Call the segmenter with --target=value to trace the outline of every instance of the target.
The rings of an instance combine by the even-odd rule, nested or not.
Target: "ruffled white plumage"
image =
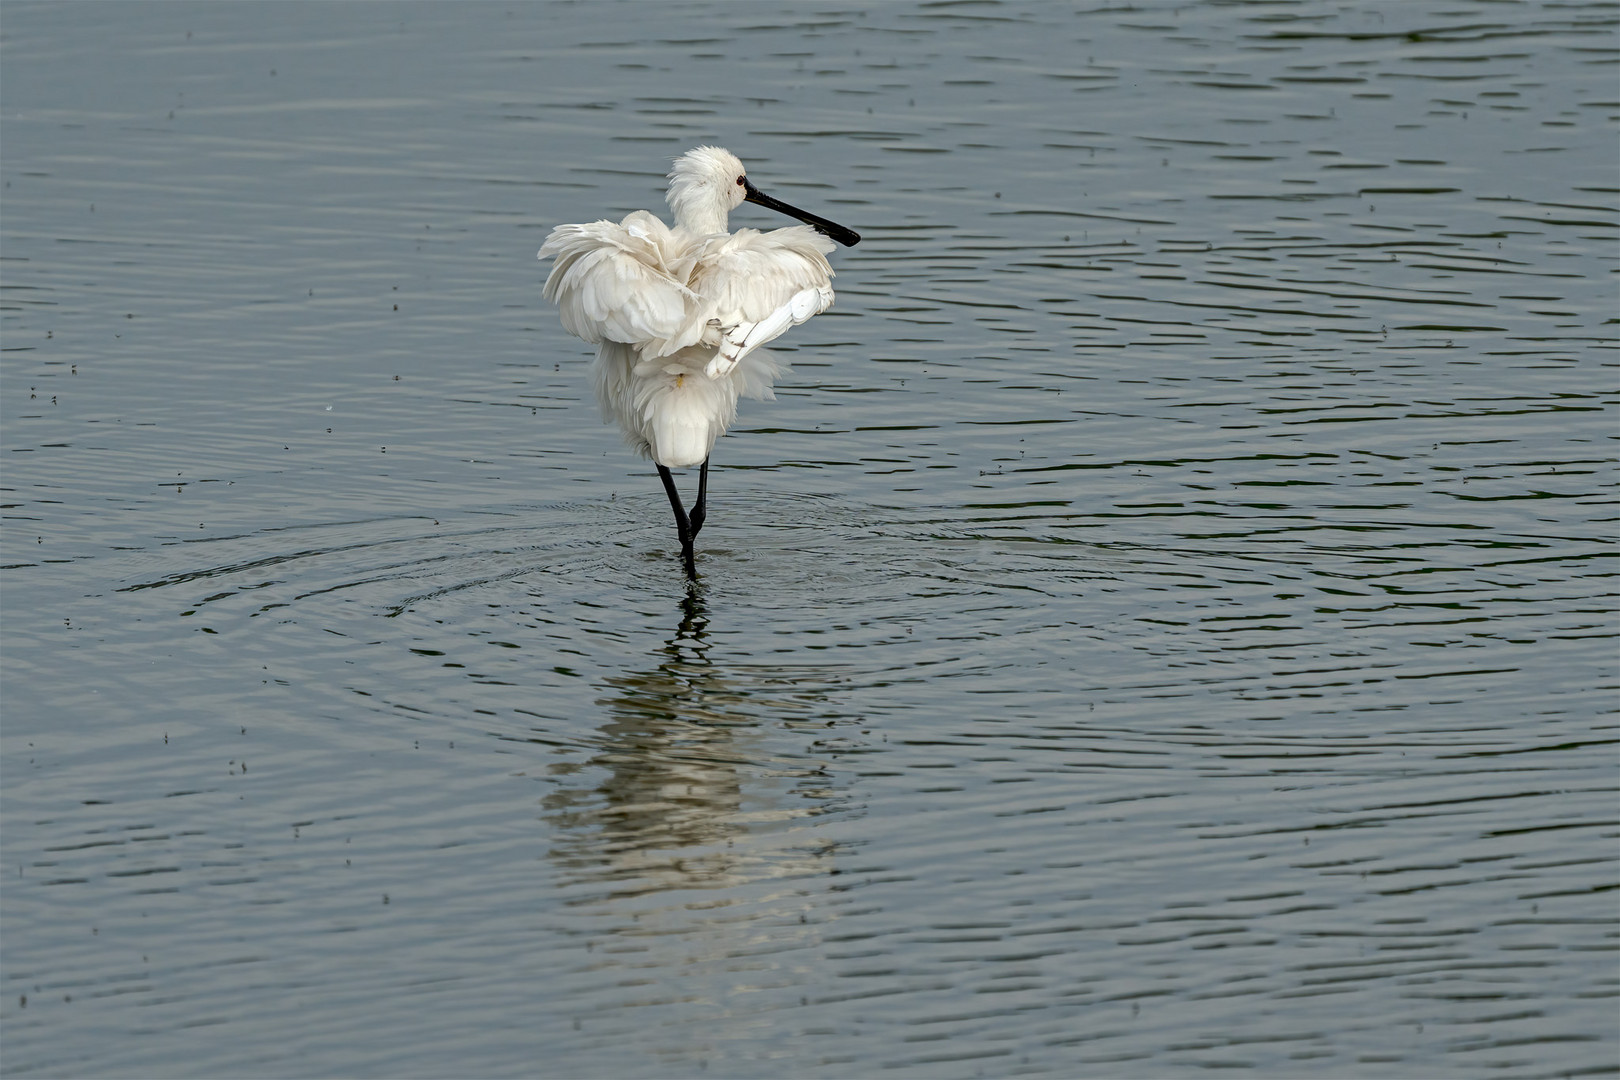
[[[787,364],[766,349],[752,350],[726,377],[710,378],[703,370],[714,351],[707,347],[683,350],[668,356],[646,358],[628,343],[604,341],[599,348],[593,371],[596,395],[604,421],[617,424],[627,444],[639,454],[671,468],[696,466],[709,456],[715,441],[735,421],[738,397],[774,400],[774,381],[791,371]]]
[[[544,297],[557,303],[564,329],[599,348],[594,375],[604,419],[617,423],[633,449],[672,469],[700,464],[735,417],[738,395],[770,400],[774,381],[787,368],[760,347],[833,304],[832,271],[826,257],[835,245],[810,226],[794,226],[763,233],[749,228],[725,234],[725,210],[742,201],[742,191],[707,193],[719,209],[718,232],[689,225],[712,226],[716,221],[687,209],[698,204],[708,178],[681,170],[685,157],[671,174],[670,203],[678,211],[675,229],[645,210],[634,212],[617,224],[607,221],[556,226],[538,253],[557,260],[544,286]],[[724,151],[701,148],[713,154],[718,179],[742,175],[740,162]]]
[[[636,211],[617,224],[607,221],[556,226],[539,252],[540,257],[558,256],[542,294],[557,304],[564,329],[590,344],[608,341],[635,343],[673,336],[685,320],[692,295],[684,283],[692,262],[679,260],[670,228],[647,211]]]

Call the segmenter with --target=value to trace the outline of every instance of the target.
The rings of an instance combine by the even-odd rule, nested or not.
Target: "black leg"
[[[696,580],[693,543],[694,532],[687,514],[682,504],[671,472],[660,463],[657,467],[676,520],[678,535],[681,542],[683,562],[687,577],[692,580]]]
[[[695,538],[701,530],[706,517],[706,496],[709,466],[709,459],[705,458],[701,466],[697,501],[689,517],[691,535]]]

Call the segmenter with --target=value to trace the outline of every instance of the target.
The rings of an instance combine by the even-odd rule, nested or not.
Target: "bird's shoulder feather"
[[[834,273],[825,256],[835,248],[832,242],[809,226],[795,226],[766,232],[744,228],[729,236],[710,238],[703,242],[690,272],[689,285],[704,301],[710,316],[724,324],[764,320],[805,289],[827,287]]]
[[[556,261],[543,289],[544,297],[557,303],[565,330],[595,345],[607,340],[636,344],[676,335],[686,320],[693,295],[686,282],[696,255],[693,245],[648,211],[636,211],[618,223],[604,220],[583,224],[566,224],[555,227],[539,251],[540,259],[555,256]]]

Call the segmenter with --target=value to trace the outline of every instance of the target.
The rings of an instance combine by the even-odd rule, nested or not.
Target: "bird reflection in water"
[[[680,626],[656,654],[651,668],[607,677],[599,703],[611,717],[599,730],[596,752],[585,761],[553,766],[553,776],[597,780],[590,786],[564,786],[542,802],[557,837],[551,855],[575,882],[611,883],[615,896],[674,889],[721,888],[771,876],[813,873],[826,854],[801,837],[787,847],[758,837],[825,810],[832,798],[823,761],[801,756],[782,758],[781,726],[823,727],[806,686],[825,686],[824,672],[812,681],[786,671],[750,666],[730,673],[710,655],[709,616],[701,586],[694,584],[682,600]]]

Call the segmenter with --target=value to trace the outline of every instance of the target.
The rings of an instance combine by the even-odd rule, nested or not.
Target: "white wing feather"
[[[718,330],[718,351],[705,370],[711,378],[728,374],[744,356],[831,306],[834,296],[830,283],[833,272],[825,257],[835,245],[811,227],[797,226],[764,233],[745,228],[728,237],[707,241],[691,272],[690,285],[705,301],[700,322]]]
[[[689,304],[694,298],[683,282],[690,266],[690,256],[683,259],[678,242],[664,223],[646,211],[636,211],[617,224],[604,220],[592,223],[560,225],[553,230],[538,253],[541,259],[556,255],[556,262],[544,286],[544,296],[558,304],[561,321],[567,331],[593,345],[606,341],[639,344],[676,335],[687,320]]]

